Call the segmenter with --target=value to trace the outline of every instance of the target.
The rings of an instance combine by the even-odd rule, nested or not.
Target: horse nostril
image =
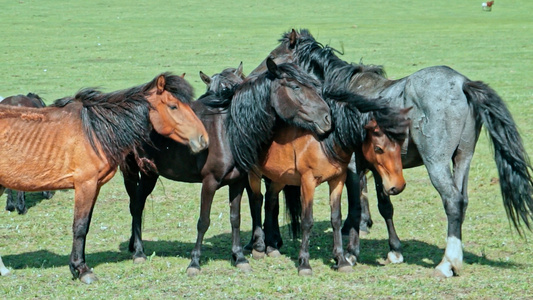
[[[206,148],[208,146],[208,142],[206,138],[205,139],[204,135],[201,135],[199,139],[200,141],[201,146],[204,148]]]
[[[326,125],[330,126],[331,124],[330,118],[329,114],[326,114],[324,120]]]

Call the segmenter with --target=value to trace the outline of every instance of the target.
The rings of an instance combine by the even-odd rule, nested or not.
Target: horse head
[[[146,98],[151,103],[150,116],[150,120],[155,130],[160,134],[183,144],[187,144],[193,153],[197,153],[207,148],[209,143],[207,131],[202,123],[198,118],[189,105],[190,99],[178,99],[176,95],[173,91],[179,85],[188,87],[192,90],[182,77],[162,74],[154,79],[155,83],[148,91]]]
[[[371,169],[375,170],[379,174],[382,179],[384,192],[389,195],[395,195],[400,193],[404,190],[406,183],[403,174],[403,169],[401,155],[402,145],[407,135],[407,130],[409,122],[405,116],[408,110],[402,110],[393,118],[396,118],[386,126],[395,126],[395,134],[381,126],[375,119],[371,119],[365,127],[366,132],[366,136],[362,147],[363,155],[367,162],[371,165]]]
[[[278,65],[271,59],[267,57],[266,64],[269,72],[275,79],[271,91],[271,103],[278,116],[290,124],[294,124],[300,127],[306,128],[320,135],[325,134],[332,129],[331,116],[331,112],[328,105],[321,96],[320,89],[320,83],[310,75],[302,71],[293,64],[284,64]]]
[[[233,92],[236,86],[243,82],[245,77],[243,73],[243,66],[242,61],[237,68],[229,68],[225,69],[220,73],[215,74],[210,77],[201,71],[199,73],[200,77],[205,84],[207,88],[207,92],[212,92],[217,95],[226,95]]]

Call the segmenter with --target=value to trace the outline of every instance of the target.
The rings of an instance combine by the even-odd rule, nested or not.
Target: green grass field
[[[432,278],[431,273],[442,257],[446,234],[446,218],[439,195],[432,187],[424,167],[404,171],[408,186],[402,194],[394,197],[396,226],[404,248],[405,263],[398,265],[382,265],[388,249],[386,227],[377,210],[374,191],[370,193],[371,209],[375,223],[370,235],[362,240],[360,262],[351,274],[340,274],[332,270],[332,241],[326,184],[317,189],[314,212],[315,223],[310,246],[314,276],[307,278],[298,277],[296,267],[299,241],[291,241],[284,227],[283,256],[278,259],[250,260],[254,273],[244,274],[231,266],[229,210],[226,187],[217,192],[213,206],[211,226],[204,243],[202,274],[189,279],[185,272],[196,236],[200,185],[174,182],[162,179],[148,200],[144,217],[145,249],[151,260],[142,265],[133,265],[127,247],[130,231],[128,200],[120,174],[103,187],[95,209],[87,244],[87,261],[101,280],[88,286],[71,279],[68,263],[72,241],[73,191],[58,191],[52,200],[29,199],[29,212],[23,216],[1,210],[0,215],[0,254],[14,275],[0,278],[0,298],[7,299],[152,299],[181,298],[204,299],[234,298],[261,299],[287,298],[304,299],[410,298],[510,299],[532,298],[533,246],[515,233],[506,218],[498,185],[490,182],[497,174],[487,137],[483,134],[478,144],[470,172],[469,187],[470,202],[463,228],[465,263],[461,276],[443,280]],[[197,97],[206,89],[198,75],[199,70],[209,75],[244,62],[245,74],[255,68],[277,44],[281,34],[293,28],[308,28],[317,40],[343,51],[345,61],[384,65],[390,78],[401,78],[427,66],[448,65],[472,79],[489,83],[507,103],[518,125],[528,152],[533,156],[533,87],[532,0],[496,1],[491,12],[482,12],[480,0],[456,1],[282,1],[276,0],[259,3],[251,1],[94,1],[8,1],[0,3],[0,96],[37,92],[48,104],[58,98],[75,94],[82,87],[97,87],[111,91],[143,84],[162,72],[187,73],[186,78],[195,88]],[[242,238],[245,244],[250,237],[251,222],[246,198],[243,205]]]

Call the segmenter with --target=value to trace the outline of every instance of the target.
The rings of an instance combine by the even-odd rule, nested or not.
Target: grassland
[[[381,265],[388,249],[386,228],[376,209],[374,193],[371,193],[371,209],[376,223],[370,235],[362,241],[361,261],[351,274],[339,274],[331,269],[331,234],[326,186],[318,187],[315,204],[315,223],[311,243],[311,253],[314,276],[309,278],[297,277],[296,264],[299,241],[291,242],[285,230],[283,258],[251,261],[254,273],[242,274],[230,265],[230,230],[226,188],[216,194],[212,213],[212,221],[204,245],[202,275],[188,279],[185,272],[196,235],[196,222],[199,210],[199,185],[173,182],[162,179],[148,201],[144,217],[145,248],[151,259],[143,265],[133,265],[127,247],[130,224],[128,200],[119,174],[103,188],[96,206],[87,243],[87,260],[101,280],[89,287],[71,279],[68,263],[72,238],[71,232],[73,191],[59,191],[51,201],[32,198],[28,215],[0,212],[0,254],[14,275],[0,278],[0,297],[6,299],[144,299],[189,298],[198,299],[243,298],[349,299],[364,298],[509,299],[532,298],[532,245],[514,233],[505,216],[498,185],[490,182],[497,175],[488,141],[483,134],[476,150],[469,181],[470,202],[464,226],[465,267],[461,276],[443,280],[434,279],[430,274],[442,256],[446,233],[446,219],[439,196],[432,187],[424,167],[405,171],[408,188],[394,199],[396,226],[404,247],[405,264],[399,265]],[[400,78],[426,66],[447,64],[472,79],[486,81],[505,99],[518,125],[528,152],[533,154],[533,104],[532,64],[533,2],[524,0],[496,2],[491,13],[483,12],[479,0],[457,1],[285,1],[275,0],[259,3],[248,1],[95,1],[9,1],[2,2],[0,12],[0,96],[31,92],[38,93],[49,104],[55,99],[73,94],[82,87],[97,86],[108,92],[145,83],[161,72],[187,73],[186,78],[200,95],[205,88],[197,75],[200,70],[209,74],[244,63],[245,72],[252,70],[276,45],[281,34],[293,28],[308,28],[319,41],[344,51],[344,60],[385,65],[389,78]],[[242,231],[243,244],[250,238],[250,221],[247,203],[244,199]]]

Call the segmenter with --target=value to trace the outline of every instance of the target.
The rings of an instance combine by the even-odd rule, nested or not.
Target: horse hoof
[[[449,278],[453,276],[453,274],[452,270],[439,269],[438,267],[434,269],[433,273],[433,277],[442,279]]]
[[[11,274],[10,270],[6,269],[2,269],[1,271],[0,269],[0,275],[3,276],[10,276]]]
[[[301,276],[312,276],[312,269],[301,269],[298,271],[298,275]]]
[[[343,266],[338,268],[338,272],[343,273],[351,273],[353,270],[352,266]]]
[[[236,266],[239,270],[243,272],[248,273],[252,272],[252,269],[249,263],[240,263],[242,264],[237,264]]]
[[[82,282],[86,284],[90,284],[94,282],[98,281],[98,279],[94,273],[92,272],[87,272],[83,274],[82,274],[79,279]]]
[[[355,255],[349,254],[351,255],[346,255],[346,259],[352,266],[356,265],[357,261],[357,257]]]
[[[147,261],[146,257],[134,257],[133,259],[133,263],[136,264],[142,264]]]
[[[272,258],[277,258],[281,256],[281,254],[279,250],[275,249],[267,253],[268,256]]]
[[[198,276],[196,275],[200,274],[200,271],[202,270],[195,268],[191,267],[186,269],[188,270],[186,271],[188,276],[191,277]]]
[[[387,258],[385,264],[391,264],[389,263],[396,264],[403,263],[403,256],[401,253],[393,251],[390,251],[387,256]]]
[[[260,252],[254,249],[252,251],[252,257],[257,260],[262,259],[265,257],[265,253],[264,252]]]

